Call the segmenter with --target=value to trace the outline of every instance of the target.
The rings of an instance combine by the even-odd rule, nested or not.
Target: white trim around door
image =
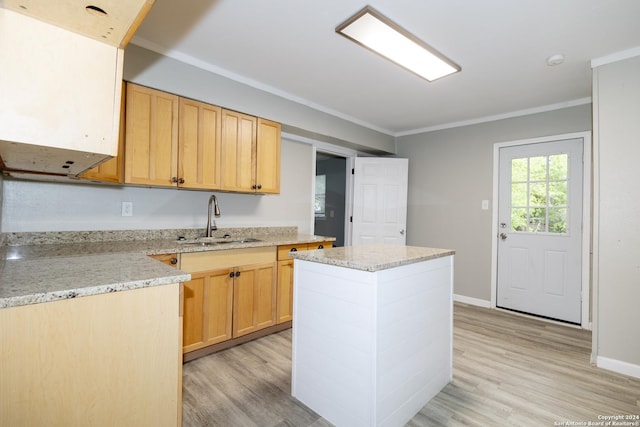
[[[583,187],[582,242],[582,280],[581,327],[585,329],[591,329],[590,316],[590,303],[591,299],[590,284],[590,269],[591,261],[590,257],[591,239],[591,188],[592,184],[591,175],[591,155],[592,151],[591,140],[591,132],[579,132],[574,133],[503,142],[494,144],[493,163],[493,186],[492,235],[491,297],[491,307],[496,309],[497,301],[497,277],[498,235],[499,231],[498,222],[499,167],[499,154],[500,148],[520,145],[540,143],[569,139],[581,138],[583,142]]]

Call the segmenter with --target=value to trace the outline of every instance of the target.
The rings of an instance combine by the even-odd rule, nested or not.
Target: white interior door
[[[353,188],[352,229],[351,245],[358,245],[374,243],[396,244],[405,245],[406,241],[407,194],[408,178],[408,159],[367,157],[356,157],[354,161]]]
[[[497,306],[579,324],[581,320],[582,252],[583,140],[578,138],[558,141],[503,147],[499,151],[498,233]]]

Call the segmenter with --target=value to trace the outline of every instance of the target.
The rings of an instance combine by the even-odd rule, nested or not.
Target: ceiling
[[[239,81],[394,136],[591,102],[591,60],[640,47],[640,0],[373,0],[320,0],[157,0],[132,43]],[[426,81],[335,33],[335,27],[368,4],[460,65],[462,72],[432,82]],[[546,58],[557,53],[565,54],[565,63],[555,66],[546,66]]]

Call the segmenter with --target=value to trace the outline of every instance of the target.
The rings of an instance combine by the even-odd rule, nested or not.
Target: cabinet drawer
[[[276,247],[255,247],[257,248],[235,249],[210,251],[187,253],[181,255],[181,270],[191,273],[218,269],[238,267],[247,265],[267,263],[276,261]]]
[[[155,259],[172,267],[177,268],[178,264],[178,258],[177,254],[173,253],[171,254],[165,254],[151,255],[148,257]]]
[[[310,243],[307,245],[309,250],[332,248],[333,246],[334,241],[322,241],[324,242]]]
[[[289,252],[302,251],[309,249],[306,243],[296,244],[278,246],[278,260],[281,261],[291,259],[287,256]]]

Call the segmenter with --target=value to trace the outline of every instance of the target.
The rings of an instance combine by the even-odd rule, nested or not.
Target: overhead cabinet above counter
[[[124,184],[251,193],[280,193],[280,124],[270,121],[131,83],[127,83],[126,88],[124,151]],[[91,173],[90,178],[100,178]]]
[[[104,1],[99,4],[105,14],[77,2],[53,2],[40,0],[6,1],[0,4],[0,62],[3,68],[3,77],[0,81],[0,153],[5,171],[19,170],[60,175],[75,175],[117,154],[123,60],[123,49],[153,4],[155,0],[141,0],[126,2]]]

